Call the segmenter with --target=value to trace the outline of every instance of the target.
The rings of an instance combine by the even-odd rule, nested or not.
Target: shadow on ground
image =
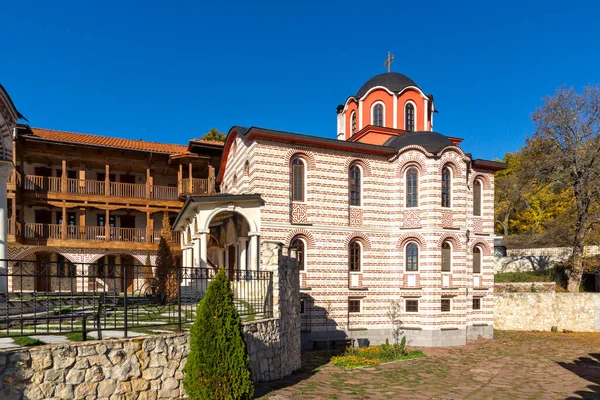
[[[255,397],[258,398],[265,396],[273,391],[296,385],[302,381],[309,378],[318,372],[321,367],[329,363],[331,357],[341,354],[343,350],[324,350],[320,351],[306,351],[302,353],[302,364],[301,368],[289,376],[275,381],[258,383],[255,387]]]
[[[581,357],[571,363],[557,362],[558,365],[584,379],[593,383],[593,384],[587,386],[587,390],[580,390],[575,392],[575,396],[571,396],[567,398],[568,400],[585,399],[596,399],[600,398],[600,354],[590,353],[591,358],[589,357]]]

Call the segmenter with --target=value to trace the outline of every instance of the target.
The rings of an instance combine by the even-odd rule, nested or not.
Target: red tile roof
[[[171,154],[183,153],[187,152],[188,145],[170,144],[118,138],[70,132],[61,131],[38,128],[31,128],[32,135],[28,136],[59,142],[75,144],[82,144],[96,146],[117,148],[153,152],[157,152]],[[221,144],[223,143],[208,141],[200,141],[211,144]]]

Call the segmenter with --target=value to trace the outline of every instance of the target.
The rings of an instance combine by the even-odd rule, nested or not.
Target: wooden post
[[[105,195],[108,196],[110,195],[110,181],[109,177],[110,167],[108,164],[106,164],[105,169]],[[107,212],[108,214],[108,209]]]
[[[66,160],[63,159],[62,162],[62,172],[61,179],[62,193],[67,192],[67,173],[66,168],[67,170],[67,165]]]
[[[178,188],[178,195],[180,195],[184,192],[183,187],[183,166],[181,162],[179,165],[179,167],[177,180]]]
[[[151,243],[151,225],[150,227],[151,219],[151,214],[148,210],[146,213],[146,243]]]
[[[188,164],[189,168],[189,193],[192,194],[193,194],[193,190],[192,173],[192,164],[191,162]]]
[[[215,194],[215,175],[214,168],[211,164],[208,167],[208,182],[207,195],[211,195]]]
[[[62,240],[66,240],[67,238],[67,220],[66,222],[67,216],[66,207],[63,201],[62,211],[62,215],[61,234],[61,238]]]
[[[79,238],[77,239],[81,239],[86,240],[86,229],[85,231],[86,223],[86,208],[84,207],[80,207],[79,210],[80,211],[79,216]],[[88,238],[91,239],[93,238]]]
[[[16,142],[17,144],[16,138],[13,138],[13,148],[12,159],[14,167],[12,171],[12,180],[15,185],[16,189],[18,184],[16,176],[17,172],[17,147]],[[14,212],[14,207],[13,208],[13,214]],[[14,229],[13,232],[15,232]],[[14,202],[13,205],[14,206]]]
[[[105,239],[106,241],[110,241],[110,224],[109,220],[110,216],[109,209],[106,209],[105,218]],[[108,171],[108,167],[107,165],[107,169]]]
[[[150,199],[151,195],[150,194],[151,189],[151,185],[150,168],[146,168],[146,199]]]
[[[11,200],[12,204],[11,223],[11,230],[15,236],[15,238],[18,234],[16,230],[16,221],[17,217],[16,208],[16,194]]]

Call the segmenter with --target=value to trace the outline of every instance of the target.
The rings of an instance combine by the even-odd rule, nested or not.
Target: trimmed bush
[[[184,370],[186,374],[183,383],[186,394],[192,400],[219,399],[251,399],[254,392],[254,387],[251,375],[250,360],[247,349],[239,315],[233,301],[233,293],[224,270],[220,270],[210,284],[204,297],[198,307],[194,324],[191,329],[190,350]]]

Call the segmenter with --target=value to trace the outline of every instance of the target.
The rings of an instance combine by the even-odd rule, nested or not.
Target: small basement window
[[[473,298],[473,310],[480,310],[481,308],[481,298]]]
[[[451,310],[451,299],[442,299],[441,302],[441,312],[450,312]]]
[[[361,308],[360,300],[349,300],[348,303],[348,311],[351,313],[359,313]]]
[[[406,300],[406,312],[418,312],[418,300]]]

